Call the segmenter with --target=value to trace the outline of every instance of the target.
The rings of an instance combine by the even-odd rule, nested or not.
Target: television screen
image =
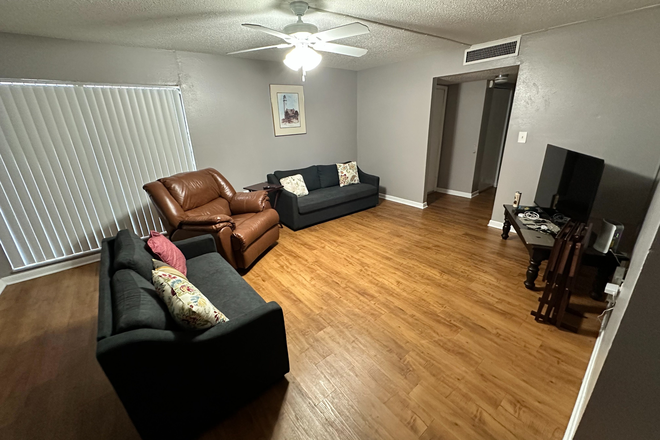
[[[598,158],[551,145],[547,145],[545,157],[534,201],[539,207],[560,213],[573,219],[584,222],[588,221],[604,168],[604,161]]]

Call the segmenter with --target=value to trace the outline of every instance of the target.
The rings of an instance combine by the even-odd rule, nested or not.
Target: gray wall
[[[335,69],[319,69],[308,73],[304,88],[307,134],[278,137],[274,137],[270,103],[269,84],[301,84],[299,74],[290,70],[282,63],[258,61],[194,53],[178,53],[182,74],[183,93],[189,127],[198,167],[214,167],[223,173],[236,188],[266,180],[266,174],[278,169],[288,169],[357,159],[357,72]]]
[[[569,26],[523,37],[521,48],[521,63],[496,199],[492,217],[500,222],[503,216],[501,205],[510,201],[514,192],[518,190],[523,192],[522,204],[532,204],[547,143],[604,158],[606,165],[598,197],[592,213],[594,217],[608,216],[625,224],[623,249],[630,250],[643,216],[652,181],[660,159],[660,87],[657,82],[660,69],[660,31],[660,9],[656,8],[592,22]],[[518,131],[528,131],[527,144],[517,144]]]
[[[444,129],[441,151],[440,164],[437,186],[439,188],[469,193],[473,193],[473,183],[475,172],[487,87],[486,81],[474,81],[449,86]]]
[[[149,84],[181,84],[186,112],[198,167],[214,167],[224,174],[237,189],[249,184],[264,181],[268,172],[320,163],[332,163],[357,159],[357,73],[352,71],[319,68],[309,73],[304,87],[308,134],[274,138],[268,84],[301,84],[299,73],[291,71],[281,63],[240,59],[223,56],[78,42],[0,33],[0,78],[21,78],[106,83]],[[9,274],[3,253],[0,257],[0,277]]]
[[[502,221],[502,204],[510,202],[513,192],[523,191],[523,203],[532,203],[542,163],[545,145],[550,143],[603,157],[609,164],[603,177],[602,194],[593,211],[594,216],[607,215],[628,224],[624,246],[630,248],[636,227],[644,213],[652,174],[660,159],[660,126],[657,122],[660,97],[657,74],[660,69],[660,36],[657,25],[660,20],[660,9],[656,8],[523,36],[520,57],[477,64],[467,67],[462,65],[463,46],[400,63],[358,72],[358,157],[361,164],[380,176],[386,193],[419,202],[423,201],[432,78],[521,63],[510,124],[492,218]],[[516,143],[518,131],[529,131],[527,144]]]
[[[390,195],[422,203],[425,198],[425,183],[431,97],[433,85],[433,77],[430,73],[429,60],[425,58],[405,63],[400,63],[358,72],[358,162],[363,170],[380,176],[381,192]]]
[[[660,308],[660,296],[657,289],[660,284],[660,236],[657,232],[660,225],[660,192],[656,192],[633,253],[630,272],[626,278],[619,299],[603,336],[600,353],[594,353],[597,359],[606,356],[594,388],[575,435],[576,440],[602,439],[606,440],[659,438],[657,417],[660,412],[660,328],[657,321],[657,312]],[[613,337],[610,349],[606,353],[608,342]],[[584,379],[591,383],[594,377]]]
[[[381,192],[420,203],[426,200],[425,184],[427,169],[429,123],[433,78],[453,74],[516,65],[516,58],[481,63],[467,67],[462,65],[462,58],[466,46],[456,44],[454,49],[437,52],[418,58],[395,64],[358,71],[358,161],[364,169],[381,177]]]

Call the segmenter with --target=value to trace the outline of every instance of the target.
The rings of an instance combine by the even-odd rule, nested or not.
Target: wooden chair
[[[583,223],[569,221],[560,231],[557,236],[543,278],[546,283],[543,293],[539,300],[539,306],[537,310],[531,312],[536,321],[550,323],[560,327],[564,324],[564,317],[567,310],[571,294],[575,288],[576,282],[584,252],[588,245],[591,233],[591,225],[587,226]]]

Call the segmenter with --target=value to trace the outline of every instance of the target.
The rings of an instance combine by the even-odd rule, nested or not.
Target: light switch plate
[[[518,143],[526,143],[527,136],[527,132],[519,132],[518,139]]]

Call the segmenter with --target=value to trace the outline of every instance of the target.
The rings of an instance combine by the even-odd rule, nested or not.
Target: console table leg
[[[524,282],[525,287],[530,290],[535,290],[535,281],[538,276],[541,260],[534,257],[534,256],[529,259],[529,265],[526,274],[526,279]]]
[[[509,220],[505,217],[503,224],[502,232],[501,237],[505,240],[509,238],[509,233],[511,228],[511,224]]]

